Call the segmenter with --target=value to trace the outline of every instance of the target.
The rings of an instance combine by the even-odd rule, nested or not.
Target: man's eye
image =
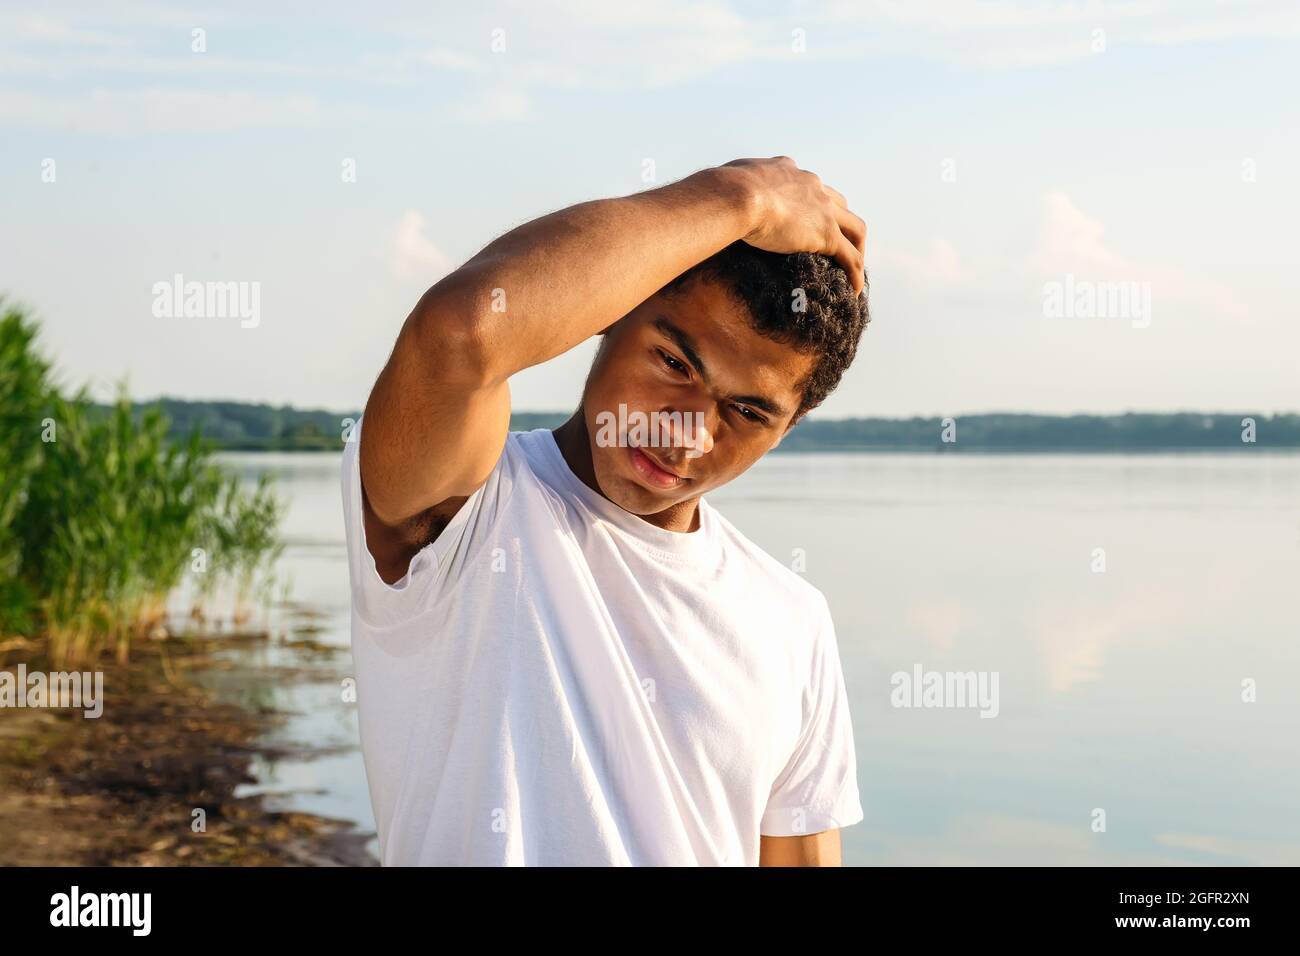
[[[662,350],[657,350],[658,353],[665,365],[671,370],[675,372],[686,372],[687,369],[685,365]]]
[[[741,416],[752,422],[762,422],[762,417],[753,412],[749,407],[741,405],[732,406],[738,411]]]

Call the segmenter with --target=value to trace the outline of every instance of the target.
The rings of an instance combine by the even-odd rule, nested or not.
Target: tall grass
[[[283,503],[276,497],[270,476],[264,473],[253,487],[245,486],[233,475],[224,477],[214,505],[204,525],[204,555],[216,555],[219,562],[218,573],[201,576],[198,591],[200,601],[208,599],[222,585],[228,586],[232,592],[235,621],[241,621],[247,616],[249,603],[260,598],[268,598],[274,579],[273,568],[284,547],[278,528],[283,512]]]
[[[0,633],[27,631],[32,626],[35,596],[29,591],[22,575],[23,544],[13,527],[42,459],[39,436],[40,423],[48,416],[51,406],[52,391],[49,386],[49,366],[35,351],[35,327],[14,310],[7,308],[0,301]]]
[[[52,383],[49,364],[37,353],[37,325],[16,307],[0,307],[0,530],[0,626],[5,633],[48,638],[51,660],[59,664],[83,661],[114,645],[120,661],[127,659],[131,642],[152,633],[164,618],[167,599],[187,574],[200,575],[198,591],[208,596],[225,582],[245,601],[259,583],[268,580],[281,546],[277,532],[283,509],[266,479],[249,489],[215,463],[196,430],[184,444],[167,440],[168,419],[155,408],[136,416],[123,390],[107,414],[97,413],[84,390],[65,397]]]

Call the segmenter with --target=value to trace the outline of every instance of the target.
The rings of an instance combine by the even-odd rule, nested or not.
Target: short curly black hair
[[[754,327],[760,334],[818,358],[808,376],[798,384],[803,396],[793,422],[818,405],[835,389],[854,358],[862,334],[870,320],[867,287],[856,295],[843,268],[823,255],[808,253],[783,254],[764,251],[739,240],[683,273],[659,291],[670,296],[697,279],[709,279],[728,287],[748,309]]]

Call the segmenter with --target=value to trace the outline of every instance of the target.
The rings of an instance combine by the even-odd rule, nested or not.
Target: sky
[[[841,191],[867,223],[871,318],[854,365],[817,417],[1204,410],[1300,412],[1300,5],[1293,2],[792,2],[324,3],[131,4],[0,4],[0,293],[34,311],[62,381],[108,395],[123,380],[135,398],[234,399],[338,410],[360,408],[409,310],[427,287],[510,227],[575,202],[647,189],[738,157],[788,155]],[[564,410],[576,404],[593,349],[590,343],[511,379],[516,410]],[[159,288],[181,282],[238,283],[246,310],[210,304],[194,316]]]

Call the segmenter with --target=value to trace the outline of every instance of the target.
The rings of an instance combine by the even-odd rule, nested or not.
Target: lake
[[[1300,622],[1300,455],[1241,452],[1229,455],[773,454],[708,499],[746,534],[825,592],[834,615],[853,718],[865,821],[843,832],[845,865],[1041,865],[1300,864],[1300,694]],[[282,572],[291,579],[293,600],[320,612],[318,641],[349,647],[349,599],[336,454],[225,454],[220,459],[248,475],[273,471],[289,504]],[[357,741],[355,705],[342,704],[336,680],[272,689],[274,702],[292,713],[283,735],[333,747],[329,755],[259,767],[259,787],[287,806],[374,825]],[[996,708],[908,689],[918,672],[924,681],[968,674],[996,692]]]

